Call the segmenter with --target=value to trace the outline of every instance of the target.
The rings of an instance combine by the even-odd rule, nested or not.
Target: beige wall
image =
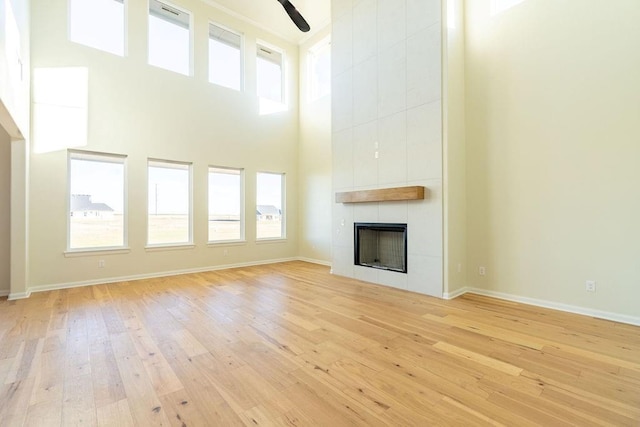
[[[443,29],[443,129],[443,142],[444,234],[444,289],[445,297],[454,296],[467,286],[467,253],[466,158],[465,82],[464,39],[464,5],[462,0],[449,0],[444,2]]]
[[[330,34],[332,27],[328,26],[300,45],[300,131],[298,164],[299,180],[299,256],[306,259],[327,263],[331,261],[331,214],[333,201],[331,195],[331,94],[313,101],[309,99],[308,63],[309,59],[308,50]]]
[[[495,17],[489,14],[489,0],[467,1],[467,25],[466,29],[468,174],[469,284],[487,290],[626,315],[640,316],[640,170],[637,163],[640,158],[640,48],[640,3],[636,0],[618,0],[614,2],[594,0],[540,1],[527,0]],[[585,293],[585,280],[597,280],[597,293]],[[481,265],[488,269],[485,277],[478,276],[477,269]]]
[[[11,182],[11,142],[9,136],[1,126],[0,128],[0,295],[7,295],[10,290],[10,232],[11,228],[10,217],[10,204],[11,198],[10,194]]]
[[[128,158],[128,200],[130,253],[73,257],[65,257],[66,239],[67,152],[31,153],[30,196],[31,246],[31,285],[36,288],[44,286],[103,280],[144,274],[149,275],[175,271],[289,258],[297,256],[298,226],[297,210],[298,108],[298,48],[230,17],[200,1],[190,0],[172,2],[191,11],[195,20],[194,34],[195,48],[194,76],[188,77],[146,65],[146,30],[147,2],[128,2],[128,57],[122,58],[67,41],[67,2],[63,0],[36,0],[32,8],[32,67],[87,67],[89,75],[89,118],[88,145],[79,148],[100,152],[127,154]],[[194,226],[195,249],[150,252],[145,250],[147,202],[146,162],[148,157],[193,162]],[[207,169],[209,165],[244,167],[246,174],[246,229],[247,243],[243,245],[207,247]],[[207,47],[208,19],[245,32],[246,92],[240,93],[207,83]],[[285,172],[287,181],[287,240],[274,243],[255,243],[255,176],[257,171]],[[255,87],[255,44],[257,38],[286,49],[289,111],[270,115],[259,115]],[[98,269],[98,259],[105,259],[106,267]]]

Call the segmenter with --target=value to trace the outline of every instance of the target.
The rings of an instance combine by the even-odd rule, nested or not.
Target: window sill
[[[283,243],[287,242],[287,238],[265,238],[263,239],[256,239],[255,243],[258,244],[268,244],[279,243]]]
[[[126,247],[120,247],[116,248],[102,248],[80,249],[74,249],[68,250],[64,252],[64,256],[68,258],[71,257],[96,256],[102,255],[106,255],[127,254],[131,252],[130,248]]]
[[[156,245],[146,246],[145,249],[148,252],[173,251],[178,250],[190,250],[195,248],[195,245],[191,243],[185,244],[176,244],[160,245]]]
[[[244,246],[248,243],[247,242],[246,240],[232,240],[228,241],[216,241],[208,242],[207,245],[209,247],[215,247],[236,246]]]

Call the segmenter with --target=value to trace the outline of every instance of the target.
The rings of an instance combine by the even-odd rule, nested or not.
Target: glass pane
[[[311,60],[310,72],[311,86],[311,100],[316,100],[330,93],[331,80],[330,45],[327,41],[326,44],[316,51],[312,51],[310,56]]]
[[[240,49],[214,39],[209,38],[209,82],[237,90],[241,90],[241,53]]]
[[[257,180],[256,219],[257,222],[256,231],[257,239],[270,238],[279,238],[284,237],[284,229],[282,220],[283,216],[282,196],[283,184],[283,174],[261,173],[257,173]]]
[[[72,158],[70,162],[70,228],[69,245],[70,249],[117,247],[124,247],[124,164],[110,161],[105,162]]]
[[[210,170],[209,177],[209,241],[220,241],[239,240],[242,238],[241,197],[241,171],[237,170]]]
[[[122,56],[124,55],[124,3],[116,0],[70,0],[70,25],[69,32],[70,40],[87,46]]]
[[[264,98],[278,102],[283,102],[282,79],[282,69],[281,64],[277,64],[258,56],[257,61],[257,93],[260,98]]]
[[[191,241],[190,230],[190,170],[173,168],[169,163],[167,167],[149,166],[148,209],[148,244],[152,245],[161,244],[188,243]]]
[[[189,29],[153,15],[149,15],[149,64],[186,75],[190,75],[190,33]]]

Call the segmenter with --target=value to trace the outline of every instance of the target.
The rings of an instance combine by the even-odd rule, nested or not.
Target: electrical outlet
[[[105,260],[99,260],[98,263],[98,268],[104,268],[105,266]]]
[[[457,265],[457,273],[461,273],[462,271],[462,265],[463,264],[459,263]]]
[[[223,256],[227,257],[226,256],[228,255],[228,251],[229,250],[225,249],[223,251]]]
[[[486,274],[486,268],[484,266],[480,266],[478,271],[480,276],[485,276]]]
[[[588,292],[596,292],[596,281],[588,280],[585,283],[585,290]]]

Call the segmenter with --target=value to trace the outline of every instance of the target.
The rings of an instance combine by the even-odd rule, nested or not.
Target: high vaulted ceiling
[[[330,0],[290,0],[311,26],[310,33],[302,33],[291,21],[280,3],[276,0],[202,0],[205,2],[237,16],[241,16],[255,25],[268,30],[294,43],[299,43],[318,30],[330,23],[331,15]]]

